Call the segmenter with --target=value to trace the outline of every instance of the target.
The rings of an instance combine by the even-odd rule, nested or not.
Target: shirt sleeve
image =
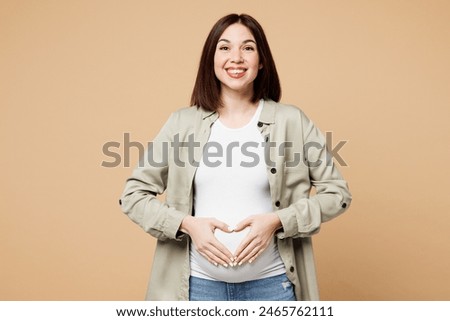
[[[308,117],[301,112],[302,131],[303,141],[303,150],[305,161],[308,167],[310,185],[316,189],[316,194],[308,198],[302,198],[283,209],[276,211],[279,217],[283,228],[277,234],[278,238],[295,237],[307,237],[318,232],[322,223],[330,220],[343,213],[350,205],[352,197],[347,184],[332,159],[331,155],[327,149],[327,145],[324,136]]]
[[[127,179],[124,190],[119,201],[122,210],[130,219],[136,223],[151,235],[160,240],[173,239],[179,240],[177,233],[183,219],[188,214],[177,210],[156,198],[157,195],[161,194],[166,190],[168,173],[169,168],[168,153],[172,137],[174,122],[174,115],[173,113],[155,138],[149,145],[144,157],[139,160],[139,164],[133,171],[131,176]]]

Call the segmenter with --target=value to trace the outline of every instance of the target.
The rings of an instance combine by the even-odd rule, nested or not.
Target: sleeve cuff
[[[185,234],[179,231],[182,221],[187,214],[184,213],[173,208],[169,208],[170,213],[165,221],[163,229],[164,233],[169,239],[173,239],[180,240],[185,236]]]
[[[297,222],[295,214],[292,208],[288,207],[289,208],[282,209],[275,212],[278,216],[281,222],[282,226],[282,230],[280,230],[277,234],[277,236],[281,239],[285,238],[290,237],[296,234],[298,230]]]

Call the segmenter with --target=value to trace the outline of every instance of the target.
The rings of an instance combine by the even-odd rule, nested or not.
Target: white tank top
[[[265,161],[264,160],[264,140],[257,126],[258,121],[263,105],[263,100],[261,100],[256,112],[249,123],[240,128],[229,128],[222,124],[220,118],[212,125],[210,137],[194,179],[195,195],[194,199],[195,217],[214,217],[232,227],[250,215],[268,213],[273,211]],[[264,278],[285,273],[285,267],[280,257],[274,238],[266,250],[252,263],[245,263],[240,266],[230,267],[216,266],[210,263],[192,246],[190,252],[191,275],[206,279],[235,283]],[[216,229],[215,236],[222,243],[233,253],[247,233],[248,228],[238,233],[234,232],[229,234]]]

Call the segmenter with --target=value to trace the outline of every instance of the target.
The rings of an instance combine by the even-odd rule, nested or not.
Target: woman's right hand
[[[211,263],[217,266],[219,264],[225,266],[225,267],[232,266],[234,262],[233,255],[222,243],[218,241],[214,234],[215,229],[219,229],[224,232],[231,233],[234,231],[225,223],[213,218],[199,218],[191,216],[186,216],[183,220],[180,227],[180,231],[189,235],[197,251]]]

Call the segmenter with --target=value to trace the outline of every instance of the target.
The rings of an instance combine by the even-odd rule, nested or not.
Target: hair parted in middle
[[[269,45],[262,27],[254,18],[246,14],[230,14],[217,21],[211,30],[205,42],[202,53],[195,83],[191,98],[191,105],[201,107],[210,111],[216,111],[222,104],[220,93],[221,85],[215,74],[214,67],[214,58],[217,44],[221,35],[232,24],[239,23],[247,27],[250,31],[255,39],[260,62],[262,66],[253,84],[254,90],[252,100],[253,104],[262,99],[270,99],[277,102],[281,99],[281,88],[279,78]]]

